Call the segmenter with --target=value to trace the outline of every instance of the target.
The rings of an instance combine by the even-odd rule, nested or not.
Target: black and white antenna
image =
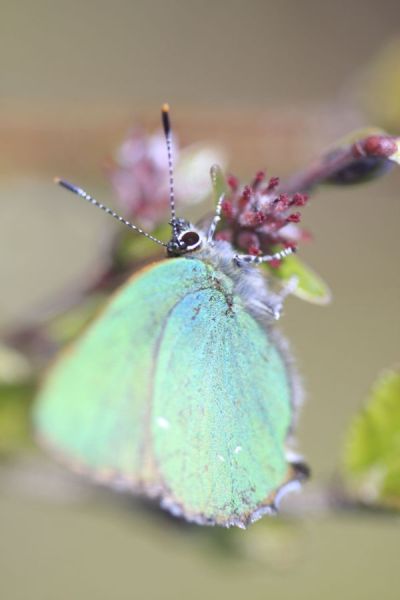
[[[175,207],[174,177],[173,170],[172,148],[171,135],[171,123],[169,114],[170,108],[168,104],[164,103],[162,107],[161,116],[162,114],[162,122],[166,140],[168,161],[169,181],[169,192],[171,216],[170,224],[171,224],[173,231],[173,238],[178,238],[177,227],[177,223]]]
[[[53,181],[71,192],[83,198],[87,201],[105,212],[124,224],[128,227],[149,239],[156,243],[165,247],[168,245],[161,241],[119,215],[111,209],[98,201],[81,188],[65,180],[56,177]]]

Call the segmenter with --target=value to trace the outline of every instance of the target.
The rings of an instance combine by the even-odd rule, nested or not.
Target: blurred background
[[[287,175],[301,168],[345,133],[370,124],[400,133],[400,49],[397,64],[391,49],[400,33],[400,7],[397,0],[346,2],[239,0],[57,1],[14,2],[2,0],[0,32],[1,95],[0,130],[1,274],[0,322],[4,332],[34,322],[53,298],[63,298],[92,278],[105,238],[115,233],[119,225],[53,186],[54,174],[73,180],[115,206],[115,196],[104,168],[133,125],[141,124],[150,133],[158,129],[160,104],[170,102],[174,129],[181,145],[204,142],[226,156],[230,171],[246,179],[264,167],[270,175]],[[324,516],[315,507],[301,517],[259,521],[247,531],[218,532],[180,525],[126,498],[95,490],[67,474],[36,448],[28,448],[0,460],[0,590],[6,600],[170,598],[223,597],[325,599],[398,598],[399,519],[368,515]],[[339,470],[345,430],[380,370],[399,362],[399,297],[400,283],[398,230],[400,172],[362,186],[321,188],[304,211],[303,224],[315,234],[313,242],[301,247],[300,255],[326,280],[333,292],[333,303],[323,307],[290,298],[281,327],[290,340],[308,392],[298,431],[298,445],[314,471],[309,490],[330,480]]]

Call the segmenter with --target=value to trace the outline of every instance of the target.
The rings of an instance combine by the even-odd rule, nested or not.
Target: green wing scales
[[[102,314],[52,368],[39,395],[34,417],[39,436],[70,463],[100,479],[160,497],[167,508],[197,522],[244,525],[270,502],[274,494],[290,477],[285,452],[285,443],[292,418],[292,386],[286,362],[271,333],[263,329],[244,309],[239,298],[232,295],[231,279],[197,259],[178,258],[163,261],[144,270],[129,281],[113,298]]]

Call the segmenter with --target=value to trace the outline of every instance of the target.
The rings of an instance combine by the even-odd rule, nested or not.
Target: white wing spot
[[[242,447],[239,445],[234,449],[234,453],[237,454],[242,451]]]
[[[225,462],[225,458],[221,455],[217,455],[219,460],[222,462]]]
[[[157,424],[160,428],[165,429],[169,429],[170,427],[170,422],[166,419],[163,417],[157,417]]]

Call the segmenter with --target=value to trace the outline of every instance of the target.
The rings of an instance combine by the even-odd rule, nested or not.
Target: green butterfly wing
[[[197,259],[178,258],[161,262],[139,273],[118,292],[100,317],[50,371],[36,405],[35,424],[41,438],[77,467],[90,472],[100,479],[108,480],[162,498],[164,506],[190,520],[207,523],[244,525],[271,503],[274,494],[290,477],[285,452],[285,443],[292,418],[292,385],[285,360],[271,333],[264,330],[243,307],[239,298],[233,295],[231,279]]]
[[[50,371],[37,402],[34,418],[39,435],[44,442],[57,450],[78,468],[93,470],[98,478],[121,477],[126,482],[149,484],[155,479],[148,451],[148,418],[151,402],[154,371],[157,361],[157,345],[169,312],[189,291],[209,285],[207,271],[200,262],[190,263],[176,260],[162,262],[143,271],[129,281],[112,299],[101,315],[72,347],[68,348]]]

